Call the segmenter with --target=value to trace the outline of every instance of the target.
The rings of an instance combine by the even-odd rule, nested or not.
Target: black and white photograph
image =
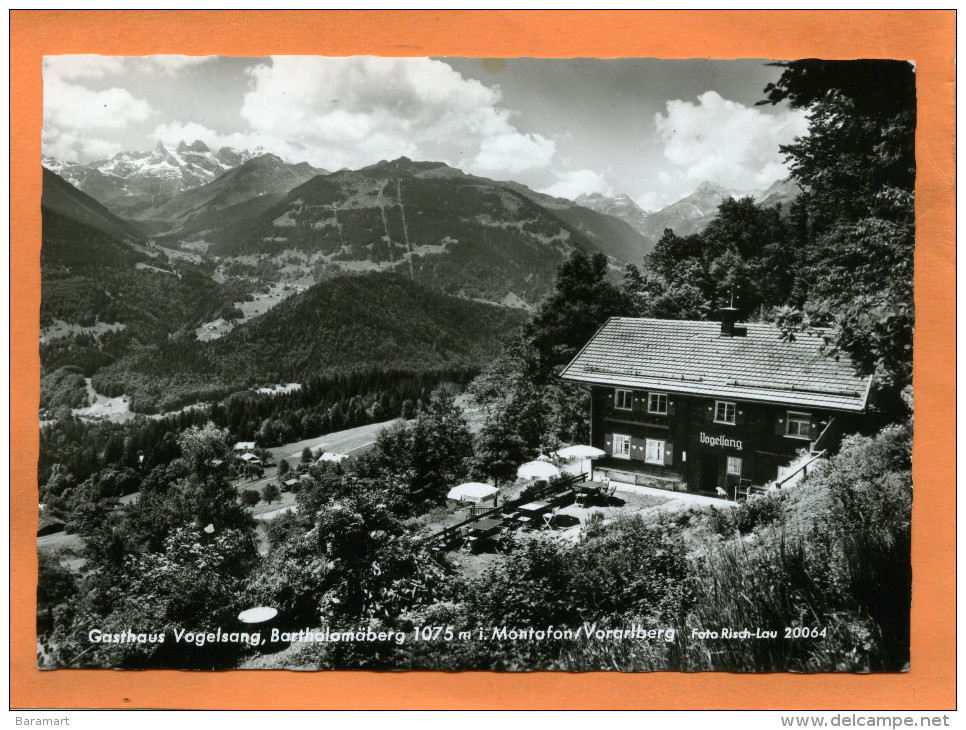
[[[345,670],[884,673],[910,671],[916,92],[916,65],[906,60],[571,58],[47,55],[43,62],[37,645],[38,669]]]

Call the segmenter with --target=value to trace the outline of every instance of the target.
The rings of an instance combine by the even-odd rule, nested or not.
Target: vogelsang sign
[[[704,432],[700,432],[699,439],[702,444],[724,448],[730,448],[738,450],[742,450],[742,441],[739,439],[731,439],[721,435],[715,435],[709,436]]]

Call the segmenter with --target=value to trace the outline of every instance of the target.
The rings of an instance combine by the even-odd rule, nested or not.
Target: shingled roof
[[[652,390],[847,411],[861,411],[866,408],[872,378],[858,375],[848,357],[822,354],[822,333],[798,333],[793,341],[782,340],[777,326],[761,323],[742,324],[744,335],[722,336],[719,322],[626,318],[610,318],[561,373],[563,379],[576,382]]]

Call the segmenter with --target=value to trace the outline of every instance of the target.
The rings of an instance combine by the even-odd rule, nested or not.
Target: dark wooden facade
[[[689,491],[715,492],[718,487],[731,491],[738,485],[768,485],[780,477],[779,470],[805,451],[813,452],[832,446],[843,430],[854,430],[858,415],[787,405],[739,401],[663,391],[652,391],[592,385],[591,442],[608,453],[595,463],[601,468],[648,475],[685,484]]]

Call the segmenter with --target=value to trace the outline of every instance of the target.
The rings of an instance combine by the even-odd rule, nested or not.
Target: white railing
[[[797,483],[808,474],[808,467],[824,457],[826,452],[824,450],[817,453],[810,454],[808,459],[807,459],[790,473],[786,475],[781,479],[775,482],[776,487],[781,488],[787,484],[790,486]],[[790,484],[787,483],[794,479]]]

